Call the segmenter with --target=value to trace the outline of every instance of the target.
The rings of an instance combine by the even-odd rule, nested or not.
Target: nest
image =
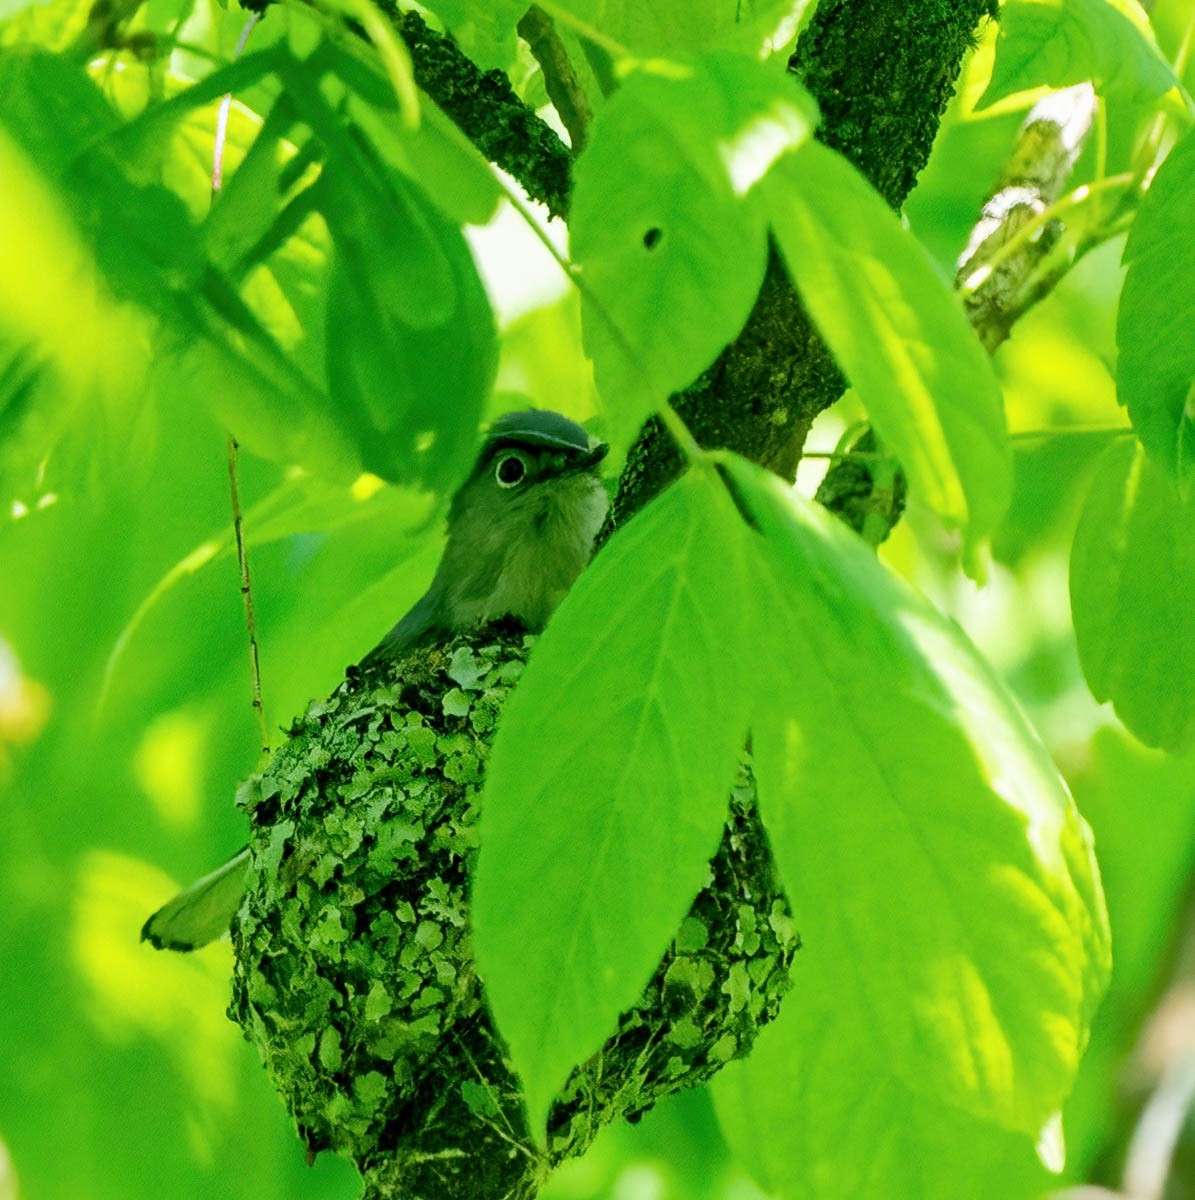
[[[351,672],[328,700],[312,704],[263,772],[243,785],[239,799],[254,828],[248,891],[232,928],[236,959],[231,1016],[257,1046],[311,1156],[328,1149],[351,1156],[364,1176],[366,1200],[531,1200],[554,1165],[584,1151],[607,1121],[638,1116],[666,1094],[707,1080],[725,1063],[748,1052],[760,1026],[777,1014],[798,940],[756,808],[754,786],[745,767],[729,801],[724,835],[704,887],[635,1006],[623,1014],[608,1044],[574,1072],[550,1112],[546,1149],[536,1147],[526,1128],[519,1086],[490,1017],[471,953],[467,890],[477,851],[478,808],[485,763],[505,699],[521,672],[534,638],[492,626],[367,672]]]

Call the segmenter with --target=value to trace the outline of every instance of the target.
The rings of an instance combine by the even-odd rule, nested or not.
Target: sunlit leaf
[[[1145,750],[1131,736],[1113,725],[1097,729],[1088,748],[1088,763],[1074,782],[1076,798],[1094,833],[1107,895],[1116,963],[1107,998],[1102,1005],[1077,1083],[1064,1112],[1070,1176],[1077,1179],[1091,1178],[1105,1144],[1106,1130],[1116,1127],[1122,1115],[1120,1085],[1124,1047],[1135,1044],[1140,1032],[1141,997],[1147,995],[1171,954],[1173,921],[1191,884],[1192,849],[1195,845],[1195,760]]]
[[[1124,256],[1128,271],[1118,311],[1117,338],[1118,349],[1117,394],[1153,461],[1174,478],[1184,493],[1190,491],[1195,472],[1195,320],[1195,220],[1195,136],[1189,132],[1173,149],[1156,174],[1131,229]]]
[[[85,29],[92,9],[92,0],[4,0],[0,4],[0,46],[39,46],[47,50],[63,51],[70,47]]]
[[[595,121],[589,145],[578,161],[570,227],[572,254],[581,272],[585,345],[594,361],[597,386],[621,440],[629,440],[643,420],[672,392],[688,385],[741,329],[756,297],[766,262],[767,245],[764,219],[750,192],[779,156],[798,145],[810,132],[810,106],[795,81],[753,62],[727,55],[709,55],[689,67],[638,71],[625,81]]]
[[[813,5],[789,0],[655,0],[648,5],[630,0],[565,0],[553,4],[553,9],[567,13],[587,27],[598,30],[613,42],[636,56],[681,58],[688,54],[723,48],[742,48],[754,53],[764,37],[780,27],[787,16],[794,26]]]
[[[901,463],[916,494],[948,523],[965,527],[969,541],[978,541],[992,530],[1010,501],[1011,473],[1000,390],[989,361],[955,300],[918,243],[847,160],[812,142],[778,166],[762,183],[772,226],[789,271],[815,323],[862,400],[879,434]]]
[[[465,53],[483,69],[508,68],[515,59],[516,25],[528,6],[523,0],[435,0],[427,5],[441,20]]]
[[[982,109],[1011,94],[1045,85],[1058,89],[1090,80],[1101,94],[1126,94],[1152,101],[1177,84],[1173,72],[1159,51],[1147,17],[1137,0],[1005,0],[1000,11],[1000,29],[991,81],[975,108]]]
[[[531,1128],[541,1132],[552,1099],[574,1066],[598,1049],[648,980],[705,879],[720,833],[746,730],[749,588],[743,523],[712,470],[692,470],[615,537],[573,588],[542,638],[506,710],[487,772],[473,913],[478,962],[497,1021],[525,1088]]]
[[[378,521],[392,529],[409,529],[413,535],[427,527],[432,505],[430,496],[382,486],[375,477],[363,476],[349,486],[339,485],[296,471],[273,491],[242,513],[243,542],[247,549],[303,534],[330,533],[361,522]],[[118,634],[105,663],[100,702],[105,698],[141,625],[173,589],[209,565],[235,553],[236,543],[230,522],[218,533],[204,540],[173,564],[142,598]],[[386,622],[384,614],[375,621],[375,636]],[[378,607],[383,614],[393,611],[393,606],[382,602]]]
[[[1087,496],[1072,550],[1070,586],[1075,633],[1084,674],[1097,701],[1111,701],[1124,724],[1146,744],[1179,753],[1195,742],[1195,615],[1189,601],[1195,587],[1195,500],[1182,501],[1165,473],[1133,442],[1124,441],[1110,448],[1102,459]]]
[[[30,57],[28,76],[21,56],[10,50],[6,71],[0,67],[0,90],[16,111],[0,114],[0,242],[5,248],[0,280],[0,510],[7,517],[12,499],[32,500],[29,490],[62,440],[74,438],[77,477],[86,475],[85,461],[101,459],[129,436],[147,362],[147,324],[136,311],[117,302],[73,213],[69,198],[44,170],[60,168],[70,154],[72,137],[94,131],[81,113],[77,124],[67,115],[58,134],[30,129],[37,119],[25,82],[40,77],[41,56]],[[20,142],[32,142],[43,168]],[[80,106],[87,109],[86,80],[82,79]],[[13,138],[3,128],[11,122],[16,128]],[[62,99],[69,107],[74,99],[69,91]]]
[[[1038,1200],[1054,1181],[1037,1156],[1033,1137],[997,1129],[884,1072],[863,1087],[835,1087],[836,1080],[851,1081],[872,1065],[857,1058],[855,1042],[841,1041],[838,1024],[814,1030],[794,1013],[805,980],[797,963],[796,988],[776,1022],[762,1030],[750,1060],[730,1063],[713,1081],[712,1088],[723,1132],[736,1156],[775,1200],[874,1200],[877,1196],[940,1200],[959,1200],[959,1180],[966,1180],[966,1200]],[[821,1106],[811,1120],[804,1117],[815,1097]]]
[[[934,1157],[945,1127],[969,1140],[955,1152],[976,1166],[1014,1154],[1009,1132],[1036,1140],[1069,1091],[1109,969],[1107,920],[1088,836],[1055,766],[1013,702],[960,631],[876,561],[863,545],[823,510],[791,495],[770,475],[735,459],[729,468],[762,537],[755,577],[765,618],[761,701],[751,737],[761,809],[802,936],[803,948],[772,1050],[788,1047],[783,1065],[754,1057],[737,1070],[739,1090],[758,1091],[764,1124],[736,1123],[751,1160],[787,1163],[783,1194],[828,1200],[867,1195],[879,1177],[890,1180],[893,1194],[957,1195],[957,1162]],[[871,1143],[878,1153],[859,1162],[860,1146]],[[780,1074],[786,1079],[780,1096],[768,1091]]]

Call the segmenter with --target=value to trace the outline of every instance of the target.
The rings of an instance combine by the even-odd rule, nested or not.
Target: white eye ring
[[[498,486],[507,489],[516,487],[524,481],[527,475],[527,464],[523,456],[517,453],[508,453],[499,457],[495,462],[494,475]]]

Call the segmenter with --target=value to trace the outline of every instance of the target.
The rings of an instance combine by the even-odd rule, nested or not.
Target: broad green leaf
[[[558,14],[557,20],[567,22],[570,17],[577,21],[579,31],[583,33],[586,28],[596,30],[632,55],[650,57],[679,57],[713,48],[720,33],[734,30],[739,0],[657,0],[650,4],[637,3],[633,0],[563,0],[548,6],[547,11]]]
[[[793,79],[748,60],[720,54],[705,56],[691,65],[636,70],[609,100],[594,124],[590,143],[577,162],[570,228],[572,255],[581,275],[585,345],[594,362],[596,383],[620,441],[629,441],[645,418],[673,392],[689,384],[740,331],[757,296],[767,257],[766,226],[751,190],[776,159],[809,136],[810,104]]]
[[[0,511],[7,519],[14,501],[29,505],[43,492],[69,487],[86,477],[112,453],[125,453],[139,410],[147,363],[149,323],[129,304],[102,270],[108,255],[89,238],[78,220],[78,206],[62,178],[78,144],[110,127],[112,116],[81,71],[46,54],[12,49],[0,61],[0,180],[0,245],[4,246],[0,286]],[[48,82],[52,90],[39,98],[38,89]]]
[[[852,1158],[863,1144],[883,1147],[882,1160],[906,1186],[889,1186],[890,1195],[957,1196],[957,1176],[950,1161],[934,1159],[943,1114],[951,1129],[967,1129],[974,1163],[1006,1153],[1009,1132],[1036,1140],[1069,1091],[1109,969],[1107,919],[1087,832],[1056,769],[1016,706],[960,630],[893,575],[833,518],[741,459],[729,462],[742,502],[762,535],[754,576],[761,603],[761,694],[751,736],[761,809],[803,940],[793,993],[785,1003],[784,1066],[752,1058],[738,1073],[761,1093],[781,1070],[789,1077],[784,1095],[753,1135],[757,1143],[776,1141],[795,1164],[787,1194],[829,1200],[873,1194],[866,1164]]]
[[[846,160],[817,143],[810,143],[773,170],[761,185],[775,236],[801,298],[859,396],[880,436],[901,462],[915,494],[950,524],[964,527],[972,545],[993,529],[1008,505],[1011,492],[1011,468],[999,386],[991,366],[957,302],[914,237]]]
[[[818,7],[818,0],[744,0],[738,7],[738,22],[733,32],[726,31],[719,39],[720,44],[750,53],[762,59],[784,52],[791,52],[800,35],[813,19]]]
[[[799,960],[795,968],[795,988],[776,1022],[762,1030],[750,1059],[729,1063],[711,1083],[721,1128],[736,1156],[774,1200],[962,1200],[1040,1200],[1053,1180],[1038,1158],[1033,1137],[1000,1130],[909,1087],[888,1072],[867,1082],[866,1087],[836,1086],[854,1080],[871,1066],[857,1059],[854,1041],[840,1041],[837,1025],[814,1032],[794,1014],[805,981]],[[812,1079],[821,1108],[808,1120]],[[793,1062],[806,1061],[808,1069],[793,1072]]]
[[[336,245],[327,312],[327,386],[340,422],[355,441],[363,468],[388,480],[419,481],[430,487],[445,487],[457,478],[466,464],[496,368],[497,342],[493,316],[468,245],[459,228],[440,214],[417,186],[391,171],[386,190],[402,207],[348,186],[328,187],[336,177],[331,163],[320,180],[327,187],[324,211]]]
[[[1177,481],[1184,494],[1190,492],[1195,469],[1195,286],[1195,134],[1188,132],[1158,169],[1131,229],[1124,256],[1128,271],[1118,311],[1117,342],[1119,353],[1117,372],[1118,395],[1152,460]]]
[[[141,160],[126,162],[115,136],[121,126],[117,115],[82,69],[64,58],[42,52],[11,52],[0,59],[0,91],[7,99],[0,120],[50,182],[55,185],[116,298],[136,304],[157,322],[155,360],[186,352],[196,360],[195,374],[204,375],[203,359],[215,359],[217,372],[232,376],[246,399],[260,393],[273,406],[300,412],[320,398],[302,372],[282,350],[230,282],[206,261],[199,233],[182,199],[158,181]],[[190,395],[229,400],[219,383],[210,394],[198,389]],[[307,446],[320,446],[323,437],[307,437]]]
[[[102,432],[125,435],[137,407],[131,400],[141,389],[146,366],[145,325],[134,311],[114,301],[91,255],[57,195],[20,150],[0,128],[0,242],[4,247],[4,262],[0,277],[0,346],[8,352],[0,355],[0,444],[3,448],[0,469],[7,487],[10,475],[33,477],[34,469],[74,427],[86,430],[91,454],[102,449]],[[7,516],[12,494],[0,495],[0,512]]]
[[[1110,448],[1100,463],[1087,496],[1072,549],[1070,584],[1072,613],[1082,669],[1093,694],[1098,701],[1111,701],[1123,723],[1145,744],[1179,753],[1195,743],[1195,616],[1189,600],[1195,592],[1195,499],[1181,500],[1169,479],[1135,443],[1125,441]]]
[[[516,54],[516,25],[529,6],[524,0],[435,0],[427,5],[440,19],[464,52],[483,69],[508,69],[514,61]]]
[[[1143,749],[1130,734],[1112,724],[1097,728],[1085,750],[1086,763],[1073,781],[1077,800],[1095,835],[1111,921],[1116,963],[1109,991],[1098,1016],[1077,1084],[1063,1114],[1068,1146],[1068,1172],[1072,1179],[1090,1179],[1107,1145],[1110,1132],[1123,1126],[1123,1093],[1124,1047],[1136,1045],[1141,1034],[1142,996],[1151,995],[1171,960],[1175,914],[1184,911],[1184,897],[1189,896],[1195,841],[1195,756],[1176,757]]]
[[[433,506],[429,495],[399,488],[384,487],[375,476],[362,476],[348,487],[329,482],[294,469],[284,481],[242,514],[243,542],[248,549],[304,534],[327,534],[368,521],[389,532],[406,528],[413,540],[426,534]],[[231,525],[226,522],[218,532],[204,539],[176,561],[146,593],[119,632],[105,663],[99,703],[101,708],[141,624],[175,588],[211,564],[233,554],[237,546]]]
[[[643,988],[705,879],[719,837],[747,726],[750,588],[745,526],[711,467],[691,470],[614,537],[574,587],[544,633],[508,707],[489,763],[482,806],[480,858],[472,907],[478,963],[497,1022],[524,1086],[532,1130],[541,1137],[551,1101],[574,1067],[598,1050]]]
[[[501,197],[501,190],[489,164],[455,124],[427,96],[420,96],[421,120],[415,129],[399,121],[393,88],[374,63],[365,57],[354,41],[343,45],[330,41],[321,46],[316,66],[326,63],[352,90],[346,102],[346,114],[372,144],[377,154],[419,184],[442,211],[459,222],[484,224],[491,218]]]
[[[93,7],[89,0],[0,0],[0,47],[36,46],[55,51],[67,51],[86,28]]]
[[[1129,94],[1152,100],[1166,93],[1178,81],[1159,51],[1146,14],[1136,0],[1006,0],[1001,8],[1000,29],[991,81],[975,108],[981,110],[1012,94],[1041,86],[1061,88],[1090,80],[1101,94]]]
[[[774,43],[790,41],[816,8],[816,0],[654,0],[649,5],[631,0],[560,0],[544,6],[563,25],[571,18],[578,23],[578,30],[593,29],[634,56],[682,58],[686,55],[721,49],[734,49],[757,55]]]

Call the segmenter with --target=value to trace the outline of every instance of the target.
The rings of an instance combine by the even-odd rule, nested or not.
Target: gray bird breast
[[[470,950],[468,883],[476,855],[478,806],[486,758],[506,697],[523,667],[533,638],[492,627],[407,656],[342,684],[327,701],[312,705],[263,772],[240,796],[254,828],[249,888],[232,929],[236,957],[231,1015],[258,1048],[312,1155],[328,1148],[351,1156],[364,1176],[368,1200],[531,1200],[553,1165],[584,1150],[605,1122],[639,1114],[664,1095],[710,1078],[727,1061],[747,1053],[760,1026],[776,1014],[798,943],[755,806],[754,789],[746,771],[729,800],[725,834],[704,888],[636,1006],[622,1016],[616,1035],[572,1076],[551,1112],[547,1153],[536,1150],[524,1127],[518,1087],[489,1018]]]

